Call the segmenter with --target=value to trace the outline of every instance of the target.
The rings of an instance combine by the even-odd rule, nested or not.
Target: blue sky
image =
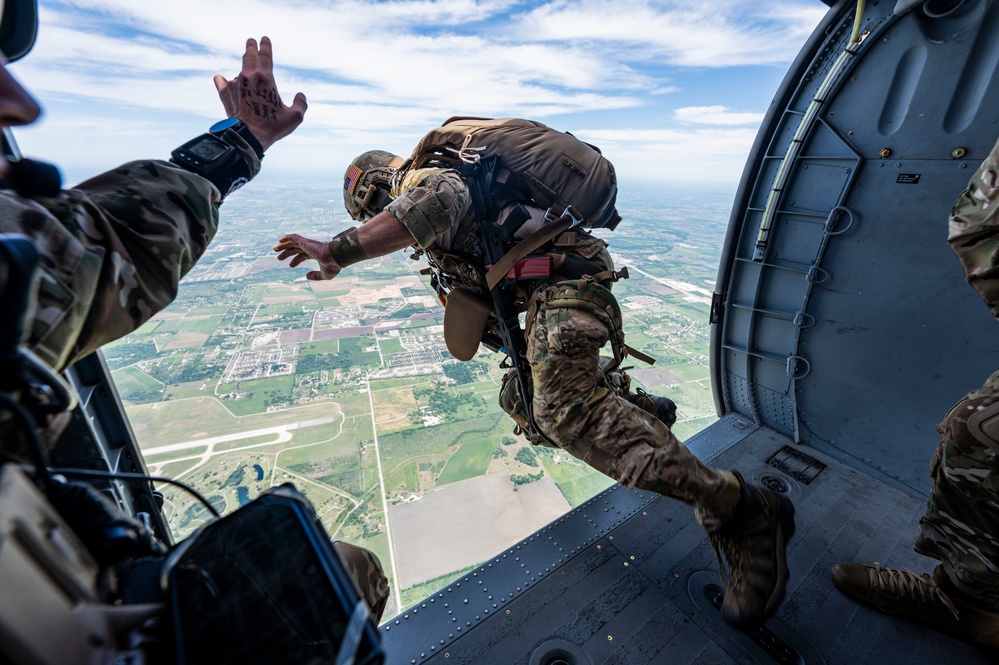
[[[532,118],[601,146],[624,178],[734,187],[762,118],[790,62],[828,8],[819,0],[632,0],[521,2],[510,0],[371,1],[311,0],[171,0],[162,3],[139,0],[39,0],[41,24],[35,49],[10,70],[40,101],[46,113],[36,125],[16,132],[24,154],[61,164],[70,183],[133,158],[162,157],[224,115],[211,79],[214,74],[236,75],[246,38],[267,35],[273,40],[279,90],[288,103],[297,91],[305,92],[310,106],[301,129],[271,149],[264,163],[267,175],[303,172],[338,181],[351,157],[366,149],[380,148],[407,155],[422,133],[452,115]]]

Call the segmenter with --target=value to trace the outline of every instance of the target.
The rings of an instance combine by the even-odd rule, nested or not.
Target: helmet
[[[343,194],[345,207],[349,215],[356,221],[366,221],[380,212],[392,199],[390,192],[392,178],[397,168],[404,163],[403,158],[382,150],[374,150],[363,153],[353,160],[344,176]]]

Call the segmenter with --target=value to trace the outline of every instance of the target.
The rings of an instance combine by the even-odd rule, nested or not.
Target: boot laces
[[[742,560],[739,549],[731,538],[727,538],[718,533],[709,534],[709,539],[716,557],[719,573],[719,580],[725,585],[724,572],[727,567],[732,588],[738,586],[742,577]]]
[[[874,568],[877,587],[882,591],[892,596],[915,602],[924,606],[944,606],[952,614],[955,621],[959,620],[958,610],[948,595],[944,593],[934,581],[925,575],[918,575],[910,570],[898,570],[879,567]]]

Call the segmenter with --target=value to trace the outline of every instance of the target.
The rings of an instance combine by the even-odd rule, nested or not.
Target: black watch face
[[[225,143],[212,137],[204,136],[199,140],[185,146],[186,150],[207,162],[212,162],[230,148]]]

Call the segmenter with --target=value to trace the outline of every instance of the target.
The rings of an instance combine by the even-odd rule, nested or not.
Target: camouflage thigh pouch
[[[915,544],[918,552],[941,560],[950,578],[961,588],[975,596],[999,602],[999,474],[999,371],[983,387],[969,394],[950,411],[939,427],[942,437],[931,465],[930,473],[934,480],[925,514],[921,521]]]
[[[610,392],[606,378],[600,375],[600,352],[611,334],[604,319],[556,291],[555,298],[540,301],[528,335],[527,355],[531,365],[533,395],[532,402],[535,424],[561,447],[588,462],[586,441],[608,424],[596,422],[594,412]]]
[[[631,381],[616,359],[604,356],[597,357],[602,340],[615,336],[610,311],[617,312],[616,302],[607,290],[601,286],[582,280],[548,285],[536,294],[538,311],[528,317],[529,325],[525,332],[533,370],[542,372],[541,383],[546,383],[545,374],[553,372],[556,377],[567,380],[571,364],[577,361],[589,366],[592,373],[595,359],[596,386],[589,398],[598,400],[609,392],[627,396]],[[517,424],[517,433],[523,433],[533,444],[551,446],[552,442],[532,429],[515,368],[510,370],[504,376],[499,399],[500,405]],[[593,325],[576,329],[578,324],[571,327],[578,334],[586,330],[584,336],[590,341],[561,339],[561,344],[580,347],[574,351],[567,347],[559,349],[560,361],[550,356],[546,327],[559,328],[558,321],[578,320],[581,316],[593,321]],[[527,382],[528,400],[535,404],[534,389],[540,377],[531,375]],[[596,320],[586,316],[583,312],[597,316]],[[540,319],[546,323],[540,326],[534,323]],[[568,440],[576,438],[566,432]]]

